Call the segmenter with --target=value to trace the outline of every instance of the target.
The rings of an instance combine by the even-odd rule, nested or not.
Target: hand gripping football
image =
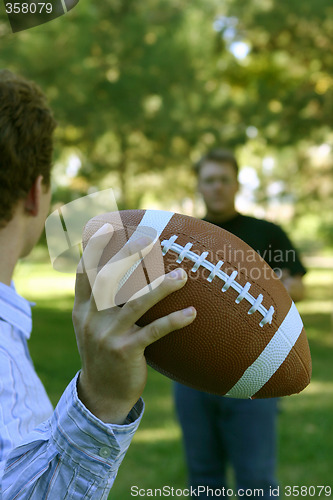
[[[112,224],[115,232],[104,252],[100,263],[101,267],[124,246],[126,242],[137,234],[154,231],[157,236],[153,248],[140,262],[133,266],[120,283],[116,303],[121,305],[146,285],[156,281],[159,277],[180,266],[188,273],[188,280],[184,287],[170,295],[150,309],[138,322],[139,327],[177,310],[190,306],[196,307],[197,316],[193,323],[182,329],[171,333],[146,348],[145,354],[148,364],[161,373],[175,380],[202,391],[238,398],[263,398],[283,396],[299,392],[309,384],[311,373],[311,357],[306,336],[300,316],[293,302],[275,273],[256,252],[240,239],[215,225],[188,216],[157,210],[127,210],[100,215],[88,221],[83,233],[83,245],[106,222]]]

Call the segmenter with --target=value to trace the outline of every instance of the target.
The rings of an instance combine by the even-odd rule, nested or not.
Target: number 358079
[[[322,496],[331,497],[332,490],[331,486],[285,486],[284,491],[286,497],[293,497],[297,496],[304,497],[318,497]]]
[[[19,2],[11,3],[5,3],[6,13],[9,14],[34,14],[38,13],[38,14],[42,13],[51,14],[52,12],[52,4],[50,3],[37,2],[37,3],[33,2],[29,3],[17,3]]]

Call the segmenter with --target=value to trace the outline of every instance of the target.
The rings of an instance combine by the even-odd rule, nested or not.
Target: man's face
[[[202,196],[206,205],[208,213],[216,215],[226,215],[234,210],[234,206],[235,196],[238,190],[238,182],[235,170],[230,163],[218,163],[209,159],[202,166],[199,175],[198,189]]]

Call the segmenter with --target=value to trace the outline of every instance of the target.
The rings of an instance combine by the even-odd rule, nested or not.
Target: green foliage
[[[273,218],[279,218],[281,204],[293,206],[290,216],[293,224],[310,213],[316,215],[319,238],[331,242],[333,201],[333,179],[331,113],[333,99],[332,0],[299,2],[287,0],[229,0],[222,3],[216,0],[149,0],[142,2],[111,0],[98,3],[86,0],[66,15],[45,25],[13,35],[9,33],[4,22],[0,22],[1,49],[0,63],[37,81],[47,93],[58,120],[54,200],[65,201],[87,193],[91,187],[114,187],[120,208],[140,207],[148,199],[166,208],[176,196],[179,203],[192,195],[194,182],[189,166],[201,153],[214,146],[234,148],[244,164],[253,166],[261,183],[253,196],[267,211],[274,204]],[[67,171],[69,155],[79,156],[82,166],[72,177]],[[267,155],[275,159],[274,167],[267,173],[262,161]],[[250,51],[246,57],[234,55],[237,42]],[[270,194],[270,188],[278,179],[282,187],[278,193]],[[169,170],[173,170],[173,183],[166,182]],[[151,175],[152,187],[146,180]]]
[[[47,29],[38,28],[17,36],[14,45],[9,38],[5,41],[1,61],[16,61],[11,67],[38,81],[47,93],[60,125],[58,133],[59,146],[58,156],[63,148],[79,148],[83,164],[80,174],[90,184],[97,184],[112,171],[116,171],[121,192],[120,204],[127,207],[133,200],[128,200],[128,183],[142,172],[161,171],[170,164],[189,163],[188,157],[197,140],[203,126],[196,127],[199,120],[203,122],[208,106],[202,98],[205,94],[205,77],[198,78],[198,72],[203,72],[203,64],[197,60],[208,53],[199,36],[199,29],[203,35],[210,29],[212,16],[211,9],[205,9],[204,16],[194,4],[188,11],[189,2],[164,2],[152,0],[144,3],[126,2],[126,7],[119,2],[110,1],[97,5],[90,3],[76,9],[63,19],[61,25],[55,20]]]

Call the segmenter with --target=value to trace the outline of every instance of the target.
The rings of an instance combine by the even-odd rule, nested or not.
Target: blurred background
[[[231,148],[239,159],[241,189],[236,203],[240,211],[280,223],[301,251],[309,271],[306,276],[307,298],[298,305],[309,335],[314,367],[313,382],[304,394],[284,399],[280,418],[279,455],[279,478],[282,485],[332,485],[333,407],[332,357],[333,351],[333,130],[333,6],[331,0],[247,0],[148,0],[144,2],[113,0],[99,2],[81,1],[69,14],[38,27],[12,35],[6,18],[0,17],[0,65],[36,81],[46,93],[58,121],[53,182],[53,208],[101,189],[113,187],[119,208],[156,208],[176,211],[199,217],[203,215],[203,204],[196,194],[192,164],[211,147]],[[15,276],[19,292],[38,303],[34,313],[35,330],[30,346],[36,367],[50,394],[54,404],[79,365],[71,323],[71,310],[73,302],[73,276],[53,272],[43,243],[20,265]],[[167,484],[176,487],[186,487],[180,432],[174,416],[169,381],[151,371],[145,397],[148,409],[112,491],[112,498],[130,498],[130,485],[157,488]]]

